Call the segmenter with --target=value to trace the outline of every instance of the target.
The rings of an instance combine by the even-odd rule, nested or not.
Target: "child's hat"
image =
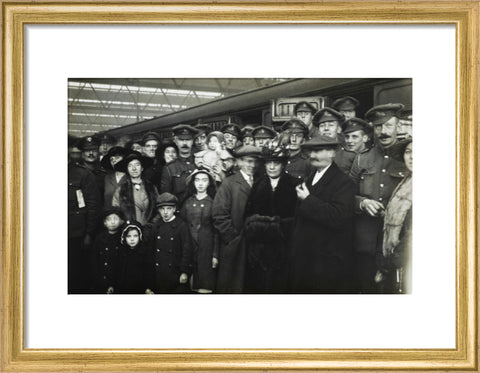
[[[201,174],[205,174],[209,177],[210,183],[210,185],[214,185],[215,179],[211,172],[208,170],[202,167],[195,169],[186,179],[186,185],[189,185],[194,179],[196,175]]]
[[[156,205],[157,208],[164,206],[177,206],[178,202],[178,198],[172,194],[166,192],[164,193],[163,193],[157,198]]]
[[[129,230],[134,229],[138,231],[139,235],[139,239],[141,242],[142,238],[142,234],[141,225],[140,223],[136,221],[130,220],[131,221],[126,221],[125,225],[122,231],[121,238],[121,242],[122,244],[125,243],[125,239],[126,235]]]

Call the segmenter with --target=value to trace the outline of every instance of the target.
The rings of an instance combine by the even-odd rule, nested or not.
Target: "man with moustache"
[[[386,205],[394,189],[406,174],[407,170],[404,164],[392,158],[390,153],[393,145],[397,143],[397,133],[399,129],[399,113],[404,105],[397,103],[374,106],[366,114],[366,120],[372,124],[374,129],[375,146],[366,152],[358,153],[355,158],[349,176],[359,185],[355,199],[355,240],[357,291],[363,293],[377,293],[378,289],[375,282],[375,275],[377,271],[376,248],[377,242],[382,242],[383,216]]]
[[[181,206],[185,198],[186,184],[186,179],[196,168],[192,151],[193,142],[194,135],[198,132],[195,128],[189,125],[181,124],[172,128],[174,135],[174,143],[177,145],[179,153],[177,159],[169,163],[164,166],[161,181],[160,193],[171,193],[177,197]]]
[[[309,160],[305,152],[302,151],[301,146],[305,141],[308,134],[308,128],[301,120],[293,118],[287,121],[281,126],[282,133],[288,135],[288,147],[290,152],[285,169],[285,173],[295,178],[299,181],[303,181],[310,173],[311,169]]]
[[[246,261],[246,254],[245,250],[240,243],[240,234],[243,227],[245,208],[254,181],[254,177],[260,155],[260,149],[256,147],[247,145],[239,148],[235,151],[235,155],[239,171],[225,179],[220,186],[215,196],[212,211],[213,223],[220,236],[220,245],[217,284],[217,293],[240,293],[243,291]]]
[[[86,167],[94,176],[96,185],[102,199],[101,203],[103,206],[104,186],[104,180],[106,175],[106,171],[101,167],[99,156],[99,149],[100,143],[99,139],[93,136],[87,136],[80,140],[78,146],[82,153],[82,159],[83,163]]]
[[[342,114],[343,114],[346,120],[356,117],[357,117],[357,109],[359,105],[359,101],[353,97],[349,96],[348,96],[337,99],[333,102],[331,106],[336,110]]]
[[[69,136],[68,141],[68,294],[89,292],[89,263],[90,251],[100,218],[101,206],[100,195],[96,184],[94,175],[90,172],[84,164],[77,159],[73,159],[72,154],[77,150],[77,139]]]
[[[299,101],[294,107],[294,114],[295,118],[300,120],[307,126],[308,130],[308,139],[315,137],[318,133],[318,128],[312,124],[312,119],[314,115],[317,110],[313,105],[305,101]]]
[[[345,173],[349,175],[356,154],[360,154],[369,150],[368,144],[370,143],[373,130],[371,125],[367,122],[358,118],[351,118],[344,122],[342,134],[344,138],[344,143],[338,151],[334,160],[338,167]]]
[[[328,136],[320,135],[306,142],[302,146],[309,154],[311,164],[315,171],[307,178],[305,182],[297,186],[296,190],[299,201],[297,205],[295,216],[295,226],[292,238],[292,246],[290,258],[290,291],[294,293],[347,293],[351,291],[351,272],[353,241],[353,205],[355,194],[355,186],[351,179],[340,170],[333,161],[340,141]]]

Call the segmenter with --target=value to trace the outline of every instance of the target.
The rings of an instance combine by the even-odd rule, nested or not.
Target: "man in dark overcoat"
[[[353,243],[353,205],[355,193],[355,186],[348,176],[341,171],[333,161],[339,144],[338,140],[327,136],[319,136],[306,142],[302,147],[308,151],[312,167],[315,171],[301,184],[296,187],[299,202],[296,209],[295,225],[292,240],[290,280],[290,291],[294,293],[350,293],[351,280],[351,267]]]
[[[254,180],[254,176],[257,168],[257,161],[260,155],[260,148],[248,145],[238,148],[235,154],[239,168],[239,171],[225,179],[220,186],[215,196],[212,211],[214,226],[219,233],[220,237],[219,263],[218,267],[217,288],[217,292],[222,293],[241,293],[243,290],[243,286],[245,267],[245,251],[239,249],[240,235],[243,227],[245,208]]]

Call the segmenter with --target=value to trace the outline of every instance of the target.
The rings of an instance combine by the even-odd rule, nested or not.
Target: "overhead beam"
[[[188,123],[199,119],[206,118],[218,115],[229,115],[242,110],[265,106],[269,105],[270,100],[281,97],[305,96],[312,92],[317,92],[334,88],[344,85],[358,84],[363,81],[370,82],[377,79],[325,78],[317,79],[293,79],[267,87],[260,88],[250,91],[218,99],[214,101],[162,116],[109,131],[107,132],[113,135],[132,134],[152,130],[158,130],[172,126],[181,123]]]

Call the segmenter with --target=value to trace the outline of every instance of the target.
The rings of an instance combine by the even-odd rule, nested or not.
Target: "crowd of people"
[[[364,120],[355,116],[359,103],[354,97],[347,96],[334,101],[331,106],[318,110],[307,101],[295,104],[294,115],[277,129],[262,125],[241,127],[234,123],[225,124],[220,131],[212,131],[207,124],[173,126],[173,137],[164,140],[155,132],[145,133],[140,141],[134,141],[129,135],[116,139],[108,135],[69,138],[68,195],[68,292],[106,294],[225,293],[409,293],[411,288],[412,154],[412,137],[399,140],[400,114],[405,105],[398,103],[375,106],[366,112]]]

